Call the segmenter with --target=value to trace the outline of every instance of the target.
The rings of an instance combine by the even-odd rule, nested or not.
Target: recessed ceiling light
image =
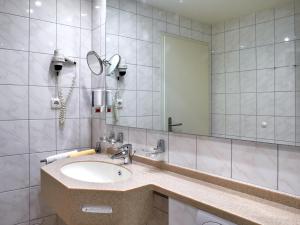
[[[35,6],[40,7],[42,6],[42,2],[40,1],[35,1]]]
[[[284,40],[286,42],[290,41],[290,38],[289,37],[285,37]]]
[[[98,9],[101,7],[98,5],[96,5],[95,8]]]
[[[82,17],[86,17],[87,15],[87,13],[82,13],[81,15]]]

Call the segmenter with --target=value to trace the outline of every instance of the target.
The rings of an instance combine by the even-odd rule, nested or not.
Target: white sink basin
[[[126,180],[131,177],[131,172],[127,169],[123,167],[114,164],[102,162],[74,162],[76,163],[71,163],[66,165],[61,168],[61,171],[64,175],[79,181],[95,183],[110,183],[122,181]]]

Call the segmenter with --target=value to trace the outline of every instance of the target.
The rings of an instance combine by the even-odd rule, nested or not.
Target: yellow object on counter
[[[77,152],[71,153],[69,157],[71,158],[76,157],[88,155],[96,154],[96,153],[95,149],[87,149],[89,150],[84,150]]]

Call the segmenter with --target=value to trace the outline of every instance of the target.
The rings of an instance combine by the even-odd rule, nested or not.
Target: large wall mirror
[[[162,1],[154,0],[144,1],[126,0],[116,1],[108,0],[105,31],[106,59],[119,53],[123,65],[127,65],[126,76],[118,77],[111,75],[106,77],[106,88],[112,91],[115,101],[122,104],[115,112],[106,113],[106,123],[116,125],[210,136],[294,145],[300,145],[300,92],[299,84],[300,18],[299,1],[280,0],[252,1],[240,0],[241,5],[232,0],[226,1],[223,7],[219,7],[217,0],[195,1],[190,0],[178,1]]]

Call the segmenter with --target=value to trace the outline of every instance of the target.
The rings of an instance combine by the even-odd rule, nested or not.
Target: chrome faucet
[[[125,144],[123,145],[122,146],[118,148],[118,152],[117,152],[111,156],[111,159],[118,159],[123,158],[124,160],[124,164],[128,164],[130,163],[131,165],[132,161],[135,151],[133,153],[132,144]]]

